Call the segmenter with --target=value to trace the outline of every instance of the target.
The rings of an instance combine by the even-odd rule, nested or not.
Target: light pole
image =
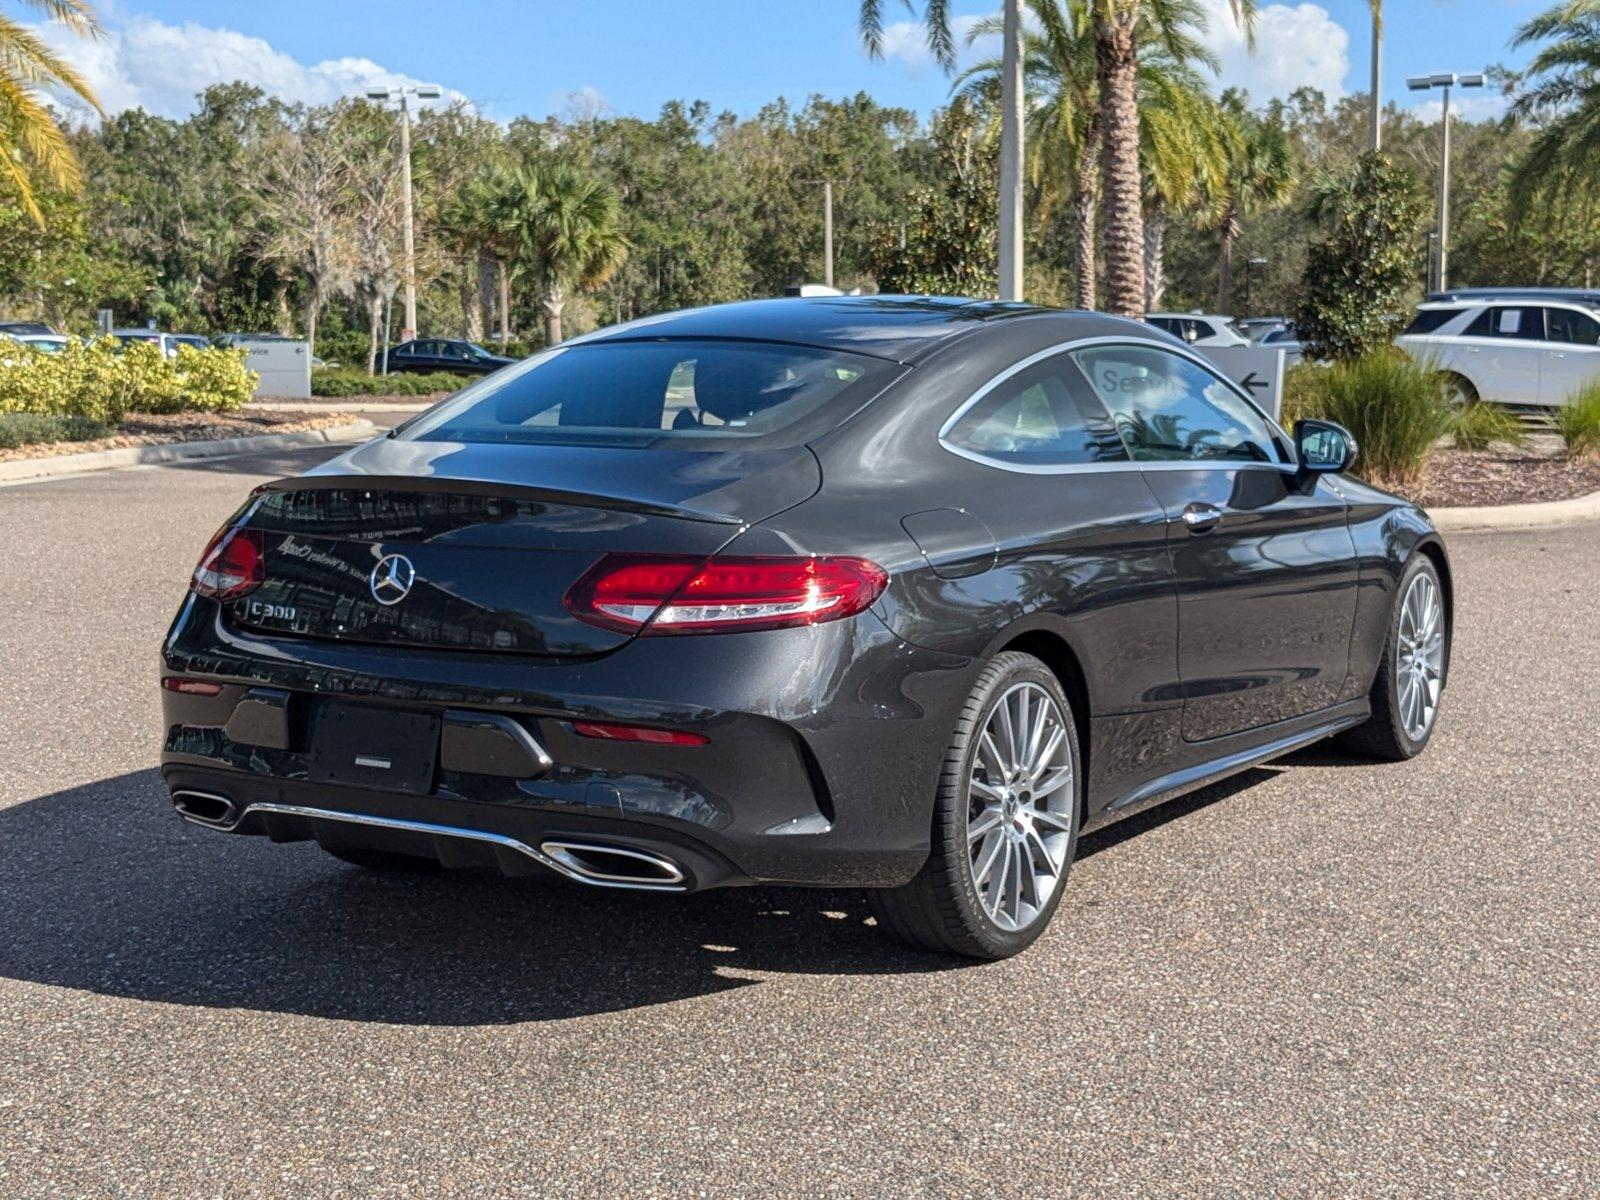
[[[437,99],[443,94],[439,85],[372,85],[365,88],[368,99],[384,103],[397,100],[401,116],[401,141],[403,208],[404,291],[404,326],[401,332],[401,341],[408,341],[416,336],[416,304],[413,207],[410,139],[409,96],[421,99]]]
[[[833,216],[834,178],[800,180],[805,184],[821,183],[824,188],[824,274],[823,283],[830,288],[834,286],[834,229]]]
[[[1003,0],[1003,33],[1001,91],[1001,132],[999,172],[998,293],[1001,301],[1021,301],[1023,288],[1023,196],[1024,132],[1024,69],[1022,51],[1023,25],[1022,0]]]
[[[1245,263],[1245,306],[1247,318],[1253,311],[1251,297],[1252,293],[1251,289],[1252,269],[1259,266],[1266,266],[1268,260],[1260,257],[1248,257]]]
[[[1441,157],[1440,174],[1438,189],[1437,239],[1437,274],[1434,290],[1443,291],[1448,287],[1449,160],[1450,156],[1450,104],[1451,88],[1457,86],[1471,88],[1484,86],[1484,75],[1480,73],[1461,75],[1453,73],[1437,73],[1427,76],[1416,76],[1407,79],[1408,88],[1413,91],[1426,91],[1436,88],[1443,90]]]

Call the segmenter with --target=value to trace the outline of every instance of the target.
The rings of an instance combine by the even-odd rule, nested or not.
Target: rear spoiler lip
[[[540,500],[580,507],[608,509],[736,527],[748,524],[744,519],[730,514],[687,506],[534,485],[451,477],[406,475],[376,475],[357,472],[288,476],[255,488],[256,493],[347,489],[450,493]]]

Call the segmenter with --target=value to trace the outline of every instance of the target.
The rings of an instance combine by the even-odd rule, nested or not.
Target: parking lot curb
[[[284,400],[248,401],[244,407],[245,413],[254,412],[278,413],[285,412],[314,412],[332,408],[340,412],[361,413],[411,413],[425,411],[438,401],[414,402],[361,402],[355,403]]]
[[[214,440],[129,447],[43,458],[0,462],[0,483],[48,478],[129,467],[220,458],[258,452],[295,449],[327,444],[358,441],[375,436],[379,430],[370,420],[362,419],[344,425],[322,429]]]
[[[1446,532],[1490,531],[1547,528],[1600,519],[1600,491],[1564,501],[1540,502],[1497,506],[1440,508],[1430,509],[1429,515],[1437,529]]]

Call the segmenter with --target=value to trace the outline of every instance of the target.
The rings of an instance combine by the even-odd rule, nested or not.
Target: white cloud
[[[1254,53],[1250,51],[1245,31],[1233,19],[1228,0],[1204,0],[1208,20],[1201,37],[1220,60],[1219,88],[1234,87],[1247,89],[1254,103],[1285,97],[1300,86],[1319,89],[1331,100],[1344,95],[1344,81],[1350,69],[1350,35],[1319,4],[1266,4],[1259,12]]]
[[[109,114],[136,107],[160,116],[183,117],[196,109],[196,94],[212,84],[245,81],[284,101],[325,104],[343,96],[359,95],[368,84],[420,83],[366,58],[346,57],[306,65],[275,49],[264,39],[193,22],[174,25],[136,14],[95,42],[76,37],[57,23],[34,26],[35,31],[83,73]],[[447,87],[446,99],[466,99]]]
[[[883,32],[883,55],[886,60],[899,62],[914,76],[933,66],[936,61],[927,43],[926,25],[918,21],[902,20],[885,26]],[[986,17],[982,15],[959,15],[951,18],[951,29],[959,64],[964,65],[990,57],[997,57],[1000,52],[1000,38],[993,35],[980,38],[969,47],[967,43],[972,29]]]
[[[1498,89],[1492,88],[1485,90],[1470,90],[1452,89],[1451,100],[1452,118],[1473,121],[1497,119],[1505,114],[1511,99]],[[1409,106],[1410,114],[1424,124],[1438,123],[1442,116],[1443,104],[1439,92],[1432,92],[1432,98]]]

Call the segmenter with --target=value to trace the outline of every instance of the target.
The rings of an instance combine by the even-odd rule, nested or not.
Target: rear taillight
[[[607,554],[570,589],[564,601],[567,610],[584,622],[615,630],[652,635],[742,631],[814,624],[851,616],[869,607],[887,587],[887,572],[870,560],[848,557],[731,557],[703,561],[698,558]]]
[[[701,746],[709,744],[709,738],[704,735],[691,732],[620,724],[582,721],[574,721],[571,726],[575,732],[584,737],[607,740],[681,746]]]
[[[202,555],[192,577],[192,587],[197,594],[221,600],[229,600],[248,594],[261,586],[265,579],[265,553],[261,535],[255,531],[227,525],[214,537]]]

